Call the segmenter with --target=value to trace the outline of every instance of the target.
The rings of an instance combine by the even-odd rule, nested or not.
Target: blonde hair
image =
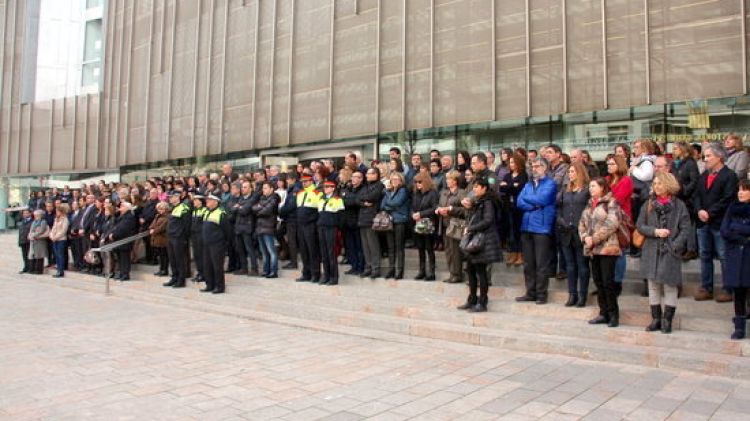
[[[574,185],[575,183],[577,188],[585,188],[590,183],[590,178],[587,170],[583,164],[579,162],[577,162],[570,165],[570,169],[571,168],[575,169],[577,177],[577,182],[573,183],[573,182],[569,183],[568,187],[568,191],[573,191]]]
[[[428,191],[433,189],[433,182],[431,176],[426,172],[421,172],[414,177],[414,191],[418,191],[416,184],[418,182],[422,182],[422,191]]]
[[[665,188],[669,195],[676,195],[680,191],[680,187],[679,183],[672,173],[665,172],[656,172],[654,175],[654,180],[658,180]]]

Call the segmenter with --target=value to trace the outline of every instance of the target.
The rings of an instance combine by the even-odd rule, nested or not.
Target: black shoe
[[[327,284],[325,285],[330,286],[339,285],[338,280],[329,280]]]
[[[676,308],[671,306],[665,306],[663,317],[661,324],[661,333],[668,334],[672,332],[672,323]]]
[[[296,279],[295,282],[310,282],[311,280],[311,278],[304,277],[300,277]]]
[[[372,271],[368,271],[366,270],[359,274],[361,278],[366,278],[371,276]]]
[[[436,279],[435,275],[433,274],[429,275],[428,275],[423,279],[426,281],[435,281]]]
[[[586,306],[587,299],[587,295],[585,294],[580,296],[579,296],[578,300],[576,304],[576,307],[582,308]]]
[[[565,302],[565,307],[571,307],[576,305],[578,301],[578,298],[576,294],[570,294],[568,299],[566,303]]]
[[[536,303],[538,305],[543,305],[547,304],[547,299],[546,297],[544,298],[537,298]]]
[[[63,275],[65,274],[57,272],[59,273],[57,273],[51,276],[54,278],[61,278],[65,276]]]
[[[344,272],[344,274],[349,275],[357,274],[360,273],[356,270],[352,268]]]
[[[480,303],[479,303],[468,309],[468,312],[471,313],[486,312],[487,310],[487,306]]]
[[[171,280],[167,282],[162,284],[165,287],[171,287],[177,283],[178,282],[174,279],[169,279]]]
[[[619,315],[615,314],[611,315],[608,323],[608,327],[612,328],[620,326],[619,325]]]
[[[127,281],[131,280],[130,279],[129,275],[123,275],[118,278],[118,280],[122,282]]]
[[[154,275],[159,277],[168,276],[168,273],[163,271],[158,271],[154,273]]]
[[[186,286],[185,282],[183,280],[182,282],[178,282],[173,285],[172,284],[172,288],[185,288]]]
[[[563,280],[567,279],[567,273],[565,272],[560,272],[556,274],[555,277],[558,280]]]
[[[266,276],[270,273],[264,272],[262,273],[258,276],[263,277],[265,277],[263,278],[268,277]]]
[[[202,289],[199,290],[201,291],[199,292],[208,293],[213,291],[213,288],[209,289],[210,288],[206,287]]]
[[[420,272],[413,278],[416,280],[421,280],[425,279],[426,276],[424,272]]]
[[[399,271],[394,277],[395,280],[402,280],[404,276],[403,275],[403,271]]]
[[[395,270],[392,270],[388,271],[386,275],[385,274],[385,279],[390,279],[395,277]]]
[[[472,296],[470,295],[467,299],[467,301],[462,305],[455,307],[459,310],[468,310],[473,307],[477,304],[478,300],[476,296]]]
[[[532,297],[528,295],[522,295],[524,296],[516,297],[515,300],[517,302],[534,302],[536,301],[536,297]]]
[[[298,267],[298,265],[290,262],[283,266],[282,269],[297,269]]]
[[[225,290],[223,289],[214,289],[212,292],[212,294],[221,294],[225,293]]]
[[[271,279],[278,278],[278,274],[276,273],[270,273],[266,275],[265,274],[265,278]]]
[[[18,274],[23,274],[29,272],[27,269],[24,269],[20,271],[19,270]]]
[[[372,272],[369,277],[371,278],[369,279],[376,279],[381,277],[379,271],[372,271]]]
[[[259,276],[259,271],[256,269],[252,269],[248,271],[247,275],[252,277],[256,277]]]
[[[660,331],[662,327],[662,310],[661,305],[650,305],[651,310],[652,320],[650,324],[644,330],[648,332],[656,331]]]
[[[325,279],[321,280],[321,282],[319,282],[319,285],[328,285],[329,281],[328,279]]]
[[[603,315],[599,315],[596,317],[588,321],[589,324],[608,324],[609,322],[609,318]]]
[[[314,283],[318,283],[320,282],[320,278],[319,277],[315,277],[309,282]]]

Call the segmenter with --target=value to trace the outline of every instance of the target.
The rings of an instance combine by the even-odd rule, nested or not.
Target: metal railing
[[[147,230],[126,238],[102,245],[102,246],[89,249],[93,252],[101,253],[107,253],[120,246],[128,244],[149,236],[150,232]],[[104,267],[105,285],[105,295],[110,295],[110,281],[109,264],[104,264],[104,260],[103,256],[100,256]],[[108,259],[112,259],[111,255]]]

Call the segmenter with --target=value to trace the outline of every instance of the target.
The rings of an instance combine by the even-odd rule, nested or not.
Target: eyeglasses
[[[415,184],[422,184],[422,181],[415,181]]]
[[[607,165],[609,166],[614,165],[618,165],[614,162],[608,162]]]

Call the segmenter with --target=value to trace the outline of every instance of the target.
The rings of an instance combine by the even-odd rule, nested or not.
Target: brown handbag
[[[636,228],[632,234],[631,244],[635,247],[641,249],[645,241],[645,236]],[[648,215],[652,210],[652,202],[650,201],[648,202],[647,213],[645,219],[645,223],[648,224]]]

